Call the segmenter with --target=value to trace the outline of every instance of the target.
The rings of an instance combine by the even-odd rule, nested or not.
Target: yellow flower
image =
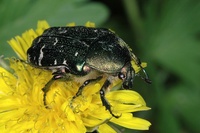
[[[43,31],[49,27],[48,23],[45,21],[39,21],[38,26],[36,30],[31,29],[22,34],[22,37],[18,36],[8,42],[19,57],[21,59],[9,58],[10,66],[14,71],[12,74],[0,66],[0,131],[6,133],[11,132],[22,133],[29,132],[34,133],[38,132],[45,133],[54,133],[52,132],[61,133],[82,133],[96,130],[101,133],[109,132],[110,133],[116,133],[115,129],[110,126],[110,122],[130,129],[147,130],[151,124],[147,121],[133,116],[132,113],[138,111],[149,110],[144,100],[137,92],[130,90],[119,90],[111,91],[106,94],[106,97],[112,106],[113,113],[122,116],[118,118],[113,117],[105,108],[102,104],[99,94],[99,91],[105,79],[103,79],[98,82],[89,84],[84,88],[83,93],[72,101],[72,98],[76,93],[80,85],[73,81],[56,81],[51,85],[51,89],[47,94],[47,101],[51,108],[45,108],[43,100],[43,93],[42,89],[47,82],[51,79],[52,75],[50,71],[35,68],[22,61],[27,59],[26,51],[31,45],[33,39],[42,34]],[[94,27],[93,23],[88,22],[85,26]],[[71,22],[70,26],[76,25]]]

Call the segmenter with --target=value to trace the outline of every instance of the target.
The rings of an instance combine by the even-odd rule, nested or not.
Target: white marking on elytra
[[[57,60],[55,58],[54,63],[54,65],[57,65]]]
[[[84,46],[89,47],[89,45],[87,43],[83,42],[82,42]]]
[[[78,54],[78,52],[76,52],[75,55],[76,57]]]
[[[55,42],[52,44],[55,45],[58,43],[58,39],[56,37],[55,39]]]
[[[43,37],[40,37],[37,42],[37,43],[41,43],[40,42],[42,38]]]
[[[64,59],[63,64],[67,65],[67,61],[65,60]]]
[[[38,65],[41,66],[41,61],[43,58],[43,53],[44,55],[43,51],[42,51],[45,46],[45,44],[40,50],[40,54],[38,60]]]
[[[27,59],[30,63],[30,54],[27,54],[28,58]]]
[[[68,32],[66,31],[68,30],[63,30],[60,26],[59,30],[61,30],[59,32],[60,34]]]

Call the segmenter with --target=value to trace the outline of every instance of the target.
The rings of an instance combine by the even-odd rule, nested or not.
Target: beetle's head
[[[135,71],[131,64],[132,63],[128,63],[122,68],[120,73],[118,73],[118,78],[122,80],[123,82],[122,86],[123,86],[124,89],[128,89],[132,88],[133,84],[134,77],[137,76],[141,77],[145,82],[151,84],[151,81],[148,76],[144,68],[139,64],[139,68],[140,67],[142,71],[142,75],[139,73],[135,73]]]
[[[123,82],[122,86],[124,89],[128,89],[132,88],[133,84],[133,80],[135,76],[135,72],[130,63],[127,63],[121,70],[120,74],[119,72],[118,74],[119,80],[120,78]]]

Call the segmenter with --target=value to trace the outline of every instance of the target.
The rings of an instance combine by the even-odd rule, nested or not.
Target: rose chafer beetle
[[[150,79],[141,65],[141,63],[137,57],[133,54],[127,44],[119,37],[114,33],[108,29],[104,28],[95,28],[80,26],[76,26],[72,27],[52,27],[44,31],[42,35],[35,38],[33,42],[31,47],[27,51],[28,62],[35,67],[40,68],[48,69],[53,72],[53,76],[51,80],[45,85],[43,89],[44,95],[43,99],[44,101],[44,105],[48,108],[46,101],[46,96],[51,84],[56,80],[60,79],[69,80],[74,80],[82,84],[73,99],[80,95],[84,87],[90,83],[97,81],[103,77],[107,78],[100,90],[100,95],[103,105],[114,117],[118,117],[111,112],[111,106],[105,97],[105,92],[106,90],[116,78],[121,79],[123,83],[122,85],[124,89],[128,89],[132,88],[133,80],[135,76],[140,75],[135,73],[135,71],[131,63],[133,61],[139,67],[140,67],[144,74],[144,76],[140,76],[148,83],[151,83]]]

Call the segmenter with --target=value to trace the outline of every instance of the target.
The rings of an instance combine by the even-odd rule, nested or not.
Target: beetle
[[[117,77],[123,81],[122,87],[125,89],[129,89],[132,88],[133,82],[134,77],[138,75],[135,71],[131,63],[133,61],[139,67],[140,67],[144,74],[144,76],[140,76],[148,83],[152,83],[142,66],[140,61],[131,50],[129,47],[120,37],[110,30],[105,28],[96,28],[81,26],[74,26],[72,27],[51,27],[45,30],[43,34],[34,39],[31,46],[27,51],[27,61],[35,67],[40,68],[47,69],[52,71],[53,76],[49,82],[45,85],[43,89],[44,95],[43,97],[44,105],[48,108],[46,101],[46,96],[51,84],[56,80],[60,79],[69,80],[74,80],[82,84],[73,99],[80,95],[84,87],[90,83],[95,82],[99,80],[103,77],[107,78],[100,90],[100,97],[103,105],[110,113],[113,117],[118,117],[111,112],[111,106],[105,97],[105,91]]]

